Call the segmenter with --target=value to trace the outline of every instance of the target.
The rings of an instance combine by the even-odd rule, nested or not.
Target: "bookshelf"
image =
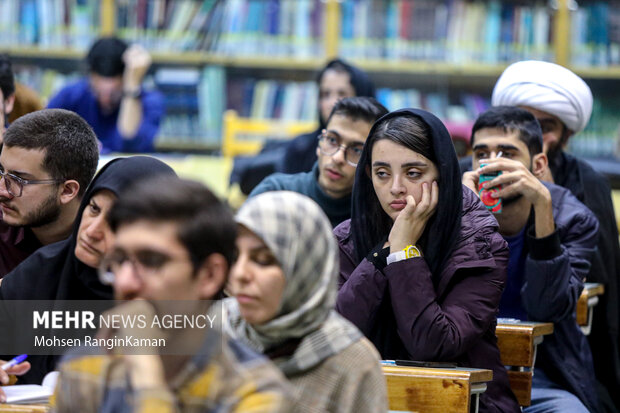
[[[603,12],[620,19],[620,4],[612,2],[605,8],[592,0],[580,1],[580,9],[574,10],[572,0],[473,1],[467,0],[321,0],[131,0],[79,0],[80,8],[67,10],[62,44],[32,42],[33,36],[15,32],[16,28],[25,29],[23,16],[15,14],[19,7],[39,7],[44,3],[51,10],[66,0],[0,0],[0,52],[8,52],[15,61],[50,65],[54,59],[75,70],[84,55],[86,46],[96,36],[113,34],[143,43],[152,52],[155,72],[161,67],[198,68],[212,67],[220,71],[216,77],[225,83],[219,90],[204,92],[223,94],[216,105],[224,110],[232,108],[243,114],[243,108],[231,107],[225,98],[230,91],[228,86],[252,77],[255,88],[262,81],[271,82],[278,100],[294,81],[301,85],[314,80],[314,75],[330,58],[341,56],[369,73],[379,89],[389,88],[397,94],[420,93],[422,102],[438,93],[451,106],[464,106],[459,91],[488,98],[494,82],[508,64],[522,58],[543,58],[569,67],[588,81],[620,82],[620,39],[615,39],[612,28],[606,29],[611,47],[610,63],[618,54],[616,64],[596,65],[600,50],[590,46],[592,33],[579,33],[579,25]],[[164,139],[158,145],[162,150],[199,151],[211,152],[221,144],[212,136],[202,142],[181,129],[177,139]],[[403,15],[420,24],[406,26]],[[91,30],[85,38],[78,37],[87,27]],[[178,124],[172,121],[167,130],[174,131]],[[476,114],[467,108],[468,113],[459,117],[472,117]],[[609,120],[604,120],[605,127],[601,130],[610,131]],[[3,42],[3,38],[31,41]],[[10,26],[10,16],[21,25]],[[266,114],[280,113],[281,109],[276,108]],[[39,23],[39,29],[42,34],[45,24]],[[596,131],[586,137],[591,142]],[[221,130],[221,121],[213,130]],[[504,27],[511,24],[510,34]],[[603,29],[593,35],[602,36]],[[450,106],[444,112],[454,112]]]

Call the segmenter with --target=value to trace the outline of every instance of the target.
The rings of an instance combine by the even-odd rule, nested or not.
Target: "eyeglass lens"
[[[341,145],[340,140],[328,134],[322,134],[319,142],[321,151],[326,155],[330,156],[335,154],[344,145]],[[345,153],[345,159],[349,162],[356,165],[358,163],[362,153],[363,145],[358,144],[354,144],[350,146],[346,146]]]

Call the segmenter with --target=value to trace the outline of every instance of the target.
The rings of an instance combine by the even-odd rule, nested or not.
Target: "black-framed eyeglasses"
[[[352,166],[357,166],[361,156],[363,148],[363,143],[354,143],[350,145],[342,145],[339,137],[325,130],[324,129],[318,138],[319,142],[318,145],[322,154],[329,156],[333,156],[342,148],[345,150],[344,155],[346,162]]]
[[[3,180],[6,189],[8,193],[14,197],[21,197],[24,185],[47,184],[61,183],[65,181],[61,179],[28,180],[4,171],[0,168],[0,180]]]
[[[183,260],[182,258],[176,258],[160,252],[146,249],[144,250],[139,250],[132,254],[126,252],[121,250],[116,250],[103,258],[98,270],[99,278],[102,283],[108,285],[112,285],[116,278],[115,274],[127,263],[131,265],[133,272],[142,280],[148,277],[152,277],[158,274],[165,265],[171,262]]]

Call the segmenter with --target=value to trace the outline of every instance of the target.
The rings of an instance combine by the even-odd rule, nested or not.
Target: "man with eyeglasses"
[[[99,336],[163,337],[166,345],[153,349],[116,348],[102,354],[101,349],[85,348],[73,352],[61,363],[59,383],[53,401],[56,412],[79,411],[85,413],[107,411],[164,412],[231,411],[246,412],[290,412],[288,387],[282,374],[263,357],[227,336],[217,327],[223,312],[212,308],[210,314],[216,321],[215,327],[184,328],[173,333],[159,328],[141,328],[139,324],[119,326],[115,331],[105,331]],[[224,287],[235,253],[236,226],[231,210],[201,183],[162,176],[140,182],[122,193],[108,215],[110,226],[115,234],[115,240],[111,253],[104,259],[100,271],[102,281],[113,284],[116,299],[129,301],[109,313],[128,318],[134,314],[150,321],[156,316],[187,314],[187,308],[207,304],[219,296]]]
[[[98,162],[98,149],[95,134],[88,124],[75,113],[60,109],[49,109],[31,113],[16,120],[6,131],[0,157],[0,279],[38,248],[64,239],[70,234],[83,194],[96,170]]]
[[[369,132],[374,122],[389,111],[372,97],[353,97],[342,99],[336,103],[329,117],[325,128],[319,136],[316,152],[318,159],[311,172],[292,174],[277,173],[267,177],[250,193],[250,197],[269,191],[286,190],[300,193],[309,197],[319,204],[330,220],[333,227],[350,217],[351,203],[351,195],[355,174],[356,167]]]

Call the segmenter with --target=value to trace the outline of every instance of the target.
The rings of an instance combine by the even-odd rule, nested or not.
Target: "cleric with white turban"
[[[492,105],[527,106],[555,116],[561,120],[572,133],[578,133],[585,128],[591,116],[593,101],[591,90],[581,78],[569,70],[557,64],[535,60],[518,62],[507,67],[496,83],[492,96]]]

